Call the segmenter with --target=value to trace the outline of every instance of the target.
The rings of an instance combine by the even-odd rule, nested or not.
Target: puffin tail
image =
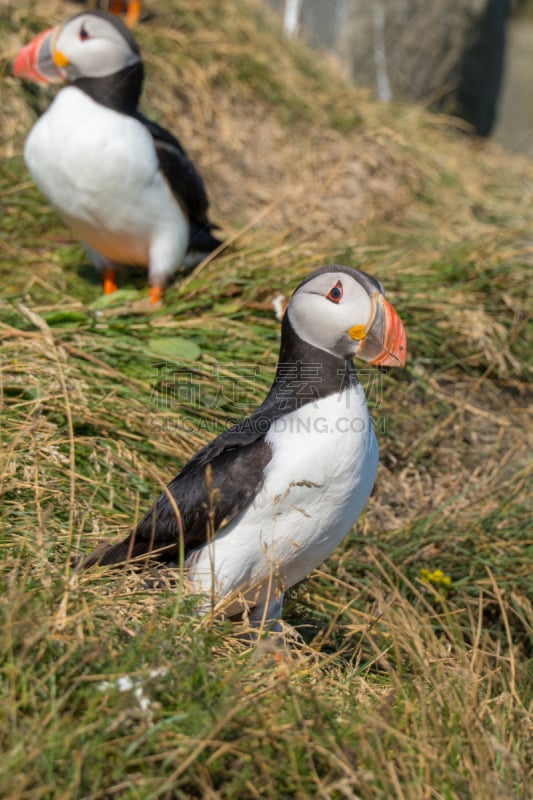
[[[198,265],[204,258],[223,244],[223,241],[214,236],[211,231],[212,226],[201,225],[193,220],[190,220],[190,234],[188,247],[185,258],[185,265],[187,269],[191,269]]]
[[[140,540],[136,540],[133,533],[129,537],[112,545],[103,545],[97,548],[86,557],[80,560],[77,567],[81,570],[89,569],[95,566],[121,566],[127,563],[133,563],[138,564],[148,558],[157,559],[158,553],[152,551],[146,547],[147,542]]]

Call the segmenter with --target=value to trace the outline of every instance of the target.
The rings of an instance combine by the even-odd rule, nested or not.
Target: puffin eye
[[[334,287],[332,287],[326,296],[328,300],[329,300],[336,304],[340,303],[343,296],[343,289],[341,281],[337,281]]]
[[[83,22],[79,32],[79,37],[81,41],[84,41],[90,38],[90,34],[89,33],[86,29]]]

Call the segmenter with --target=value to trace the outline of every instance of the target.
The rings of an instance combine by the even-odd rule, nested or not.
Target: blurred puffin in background
[[[14,65],[14,76],[47,83],[67,83],[32,129],[27,139],[24,152],[26,163],[36,184],[74,233],[84,244],[94,264],[102,272],[105,294],[111,293],[117,289],[116,275],[118,267],[136,265],[147,266],[151,303],[160,302],[165,288],[176,272],[192,268],[222,243],[212,233],[213,226],[208,219],[208,201],[203,181],[178,140],[162,127],[146,118],[137,110],[145,73],[137,43],[121,18],[103,11],[86,11],[58,26],[43,32],[19,52]]]

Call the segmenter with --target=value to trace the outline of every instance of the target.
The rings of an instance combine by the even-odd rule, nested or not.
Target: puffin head
[[[289,303],[286,314],[292,328],[301,340],[340,359],[359,358],[371,364],[383,366],[405,366],[407,352],[406,336],[403,324],[397,312],[385,298],[383,287],[375,278],[359,270],[339,265],[329,265],[319,269],[299,285]]]
[[[16,77],[47,83],[73,82],[81,78],[101,78],[110,76],[134,65],[141,63],[139,48],[129,29],[119,18],[103,11],[95,11],[78,14],[60,25],[42,32],[19,52],[14,63],[14,73]]]

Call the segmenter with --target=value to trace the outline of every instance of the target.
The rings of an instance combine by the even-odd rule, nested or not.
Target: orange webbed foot
[[[141,11],[141,4],[140,0],[129,0],[127,13],[125,19],[126,23],[130,28],[135,27],[139,20]]]
[[[151,304],[155,304],[161,302],[163,298],[163,288],[159,286],[151,286],[149,290],[150,302]]]
[[[125,22],[130,28],[135,27],[139,20],[141,11],[141,4],[140,0],[111,0],[108,6],[109,12],[115,15],[121,15],[126,10]]]
[[[111,294],[118,290],[118,286],[116,280],[116,273],[115,269],[110,268],[103,270],[103,282],[104,294],[107,295]]]

